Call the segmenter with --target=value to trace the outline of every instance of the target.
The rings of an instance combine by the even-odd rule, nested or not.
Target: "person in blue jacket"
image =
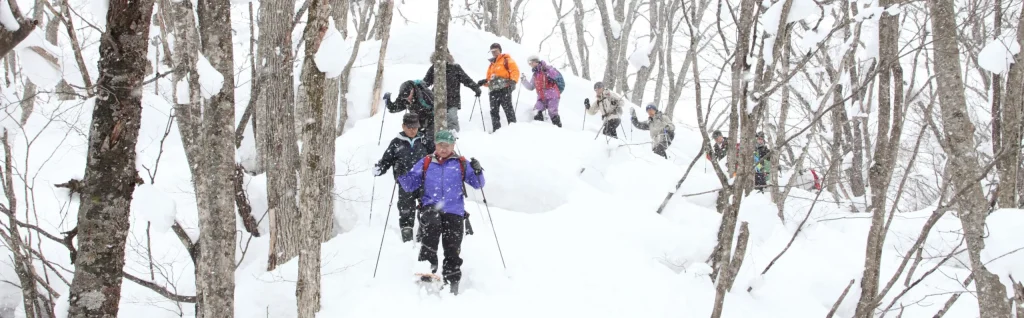
[[[465,183],[476,189],[482,188],[485,184],[485,180],[480,162],[474,158],[467,160],[454,152],[455,138],[451,131],[441,130],[434,135],[435,151],[415,164],[410,171],[397,179],[404,191],[411,192],[423,187],[420,212],[420,225],[424,229],[418,261],[429,261],[433,274],[438,270],[437,248],[440,241],[444,250],[443,279],[453,294],[458,294],[458,289],[461,278],[461,266],[463,261],[460,257],[461,244],[465,233],[467,215],[464,200],[466,191]]]

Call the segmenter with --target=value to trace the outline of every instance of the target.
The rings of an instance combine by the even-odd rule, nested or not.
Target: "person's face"
[[[765,142],[764,138],[759,137],[757,138],[757,142],[760,146],[761,145],[765,144]]]
[[[531,60],[532,61],[528,61],[528,64],[532,67],[538,67],[536,66],[540,63],[539,62]]]
[[[596,88],[595,90],[596,94],[600,96],[602,93],[603,95],[604,88]]]
[[[491,49],[490,52],[492,56],[492,57],[497,58],[501,53],[501,51],[500,50],[495,48],[496,49]]]
[[[723,136],[719,136],[715,138],[716,143],[722,143],[724,142],[724,138]]]
[[[403,123],[402,127],[404,134],[409,137],[415,137],[417,133],[419,128],[418,125],[408,126],[404,124]]]
[[[656,112],[654,109],[648,109],[647,112],[650,117],[651,117],[655,116]]]
[[[452,144],[441,142],[443,143],[435,143],[435,155],[441,158],[448,158],[453,154],[454,150],[454,144]]]

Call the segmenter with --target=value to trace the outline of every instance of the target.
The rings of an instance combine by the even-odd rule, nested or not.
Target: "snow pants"
[[[461,245],[465,232],[465,216],[447,213],[428,207],[421,214],[421,225],[424,229],[418,261],[428,261],[431,265],[432,272],[436,273],[438,266],[438,246],[439,242],[444,250],[444,257],[442,273],[445,282],[456,283],[461,280],[461,266],[463,261],[460,257]]]
[[[554,98],[550,99],[538,99],[534,109],[536,113],[535,120],[543,120],[543,111],[547,110],[549,117],[554,125],[561,127],[561,122],[558,113],[559,98]]]
[[[512,90],[511,87],[498,90],[493,90],[488,93],[489,97],[490,113],[492,121],[492,132],[498,130],[501,126],[499,108],[503,109],[508,123],[511,124],[516,122],[516,115],[513,107],[511,95],[512,95]]]
[[[763,192],[764,188],[766,187],[767,177],[767,173],[765,172],[755,172],[755,189]]]
[[[399,221],[400,228],[404,231],[412,231],[415,224],[415,215],[418,205],[418,201],[420,197],[418,193],[419,191],[408,192],[399,187],[398,199]],[[402,241],[408,241],[404,236]]]
[[[666,149],[671,145],[674,138],[674,131],[666,131],[653,141],[652,148],[653,146],[653,152],[667,159]]]
[[[618,138],[617,133],[618,128],[621,123],[621,118],[613,118],[605,121],[603,127],[602,133],[607,136],[614,138]]]
[[[447,107],[446,117],[447,127],[449,130],[460,131],[458,115],[459,107]]]

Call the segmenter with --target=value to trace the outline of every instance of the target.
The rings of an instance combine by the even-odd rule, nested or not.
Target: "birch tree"
[[[1011,318],[1011,307],[1007,296],[1006,289],[997,276],[986,268],[981,252],[985,247],[986,227],[985,223],[989,207],[980,183],[983,177],[974,139],[975,126],[969,119],[966,101],[964,84],[961,71],[960,49],[957,42],[957,27],[953,1],[939,0],[929,0],[933,32],[934,66],[938,87],[944,138],[950,148],[947,152],[951,164],[956,169],[949,169],[952,174],[950,180],[959,199],[954,197],[968,247],[968,253],[975,284],[981,317],[992,318]]]
[[[298,151],[293,112],[294,96],[292,64],[293,64],[291,30],[295,0],[279,0],[261,3],[258,14],[259,40],[257,57],[262,89],[257,101],[256,122],[258,128],[255,132],[261,165],[267,174],[268,206],[270,229],[270,246],[268,262],[268,269],[272,269],[298,255],[302,230],[296,200],[297,191]]]
[[[1022,120],[1024,120],[1024,71],[1024,54],[1019,52],[1013,57],[1016,62],[1011,65],[1007,75],[1007,79],[1005,95],[1005,101],[1000,112],[1001,118],[1002,142],[996,158],[1000,178],[998,188],[998,205],[1003,208],[1012,208],[1018,206],[1018,198],[1023,199],[1022,190],[1018,178],[1021,174],[1021,141],[1024,137],[1022,133]],[[1016,36],[1017,42],[1024,48],[1024,12],[1020,12]],[[998,95],[993,99],[998,101]]]
[[[154,4],[153,0],[111,1],[106,16],[106,30],[102,36],[108,40],[99,43],[99,63],[98,94],[92,116],[82,198],[78,214],[78,253],[74,262],[75,274],[70,287],[68,317],[75,318],[117,318],[121,296],[122,273],[125,263],[125,247],[129,226],[130,205],[136,184],[136,145],[139,133],[142,108],[142,96],[136,92],[141,89],[148,60],[148,37]]]
[[[301,247],[299,254],[299,271],[296,289],[298,318],[313,318],[320,309],[321,301],[321,244],[332,229],[333,221],[333,191],[335,146],[335,124],[337,102],[325,100],[326,83],[325,74],[319,70],[315,64],[315,57],[325,34],[328,29],[329,5],[328,0],[311,0],[306,27],[304,31],[305,55],[303,66],[302,90],[309,107],[309,119],[302,128],[303,151],[300,171],[302,184],[299,196],[301,221],[303,229]]]
[[[439,0],[438,5],[437,24],[435,38],[435,60],[431,61],[435,71],[435,78],[433,90],[434,96],[434,105],[447,105],[447,89],[446,85],[447,67],[447,63],[444,57],[448,55],[448,42],[449,22],[451,18],[449,0]],[[447,107],[439,106],[434,106],[435,126],[435,133],[439,131],[447,129]],[[504,0],[498,0],[502,2],[508,2]]]
[[[379,12],[379,18],[382,24],[380,37],[381,39],[381,44],[379,52],[378,64],[372,91],[371,96],[371,115],[376,114],[379,108],[381,101],[381,94],[385,60],[390,33],[393,9],[393,0],[386,0],[381,2]]]
[[[230,6],[230,0],[201,0],[198,4],[198,18],[202,53],[223,78],[220,91],[209,99],[203,101],[201,129],[202,147],[204,155],[201,161],[201,174],[192,176],[198,185],[196,193],[199,200],[200,254],[197,270],[199,282],[203,317],[234,317],[234,282],[236,227],[234,185],[235,152],[234,141],[234,92],[235,88]]]

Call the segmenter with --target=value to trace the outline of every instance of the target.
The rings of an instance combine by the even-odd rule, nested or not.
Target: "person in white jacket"
[[[603,122],[603,128],[602,133],[607,136],[617,139],[617,130],[621,122],[622,107],[624,104],[622,97],[609,90],[605,89],[603,82],[597,82],[594,86],[596,97],[595,104],[592,106],[588,97],[584,101],[585,107],[589,115],[596,115],[600,114]]]

